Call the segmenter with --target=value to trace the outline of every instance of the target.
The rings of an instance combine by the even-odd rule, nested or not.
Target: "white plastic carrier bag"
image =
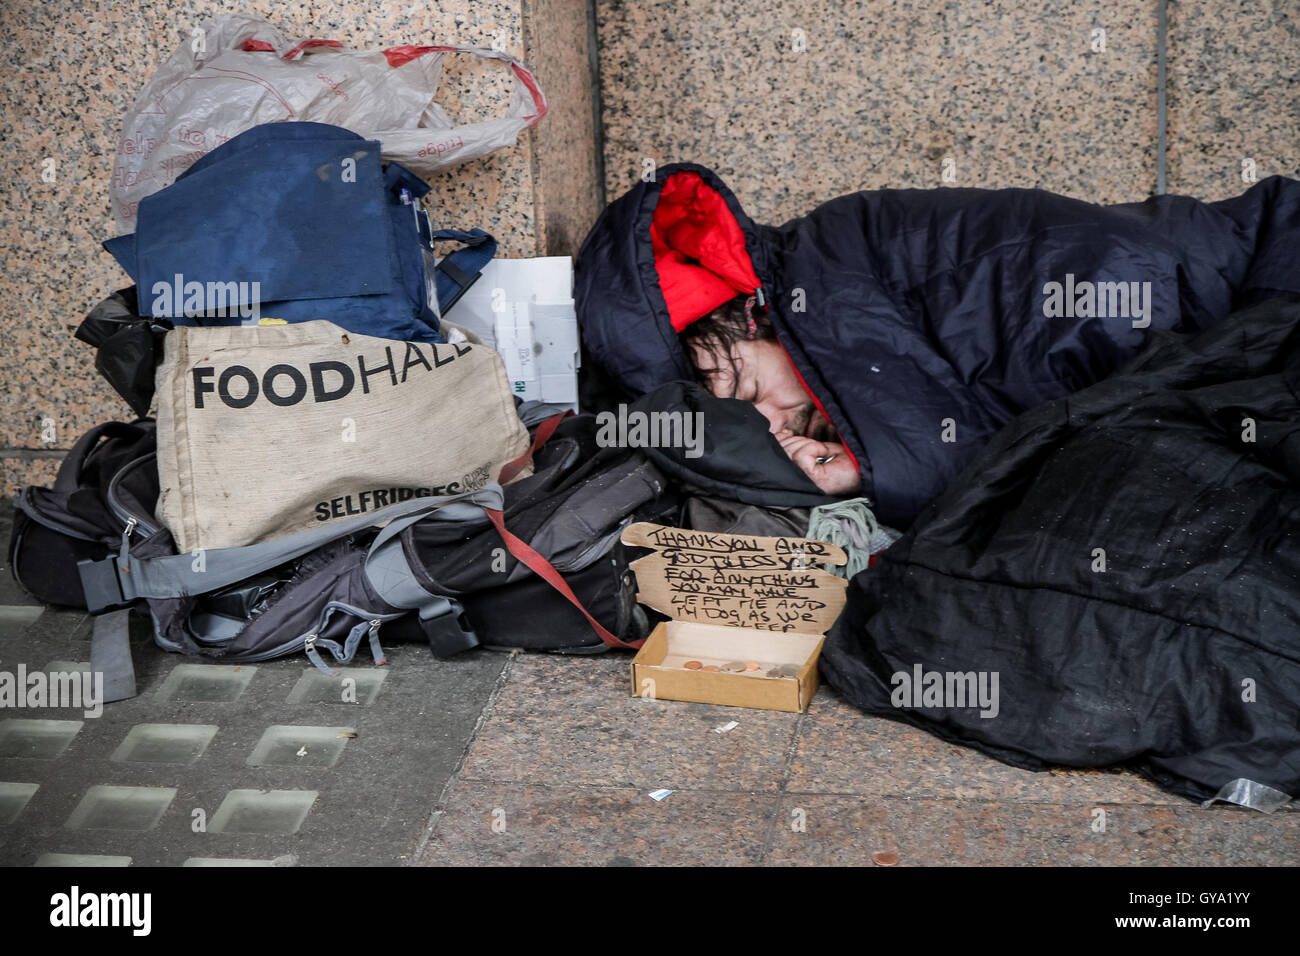
[[[544,96],[529,69],[508,54],[488,49],[450,45],[398,46],[368,51],[349,50],[336,40],[289,38],[269,22],[243,14],[214,17],[195,30],[149,80],[125,118],[111,181],[112,215],[120,233],[133,232],[139,200],[169,185],[202,155],[239,133],[266,122],[309,121],[340,126],[381,142],[383,158],[397,161],[422,177],[513,144],[520,131],[539,122],[548,110]],[[446,56],[465,55],[498,61],[512,72],[514,85],[506,116],[456,126],[435,100]]]

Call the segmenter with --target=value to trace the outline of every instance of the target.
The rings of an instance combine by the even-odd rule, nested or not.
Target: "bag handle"
[[[536,453],[552,435],[562,420],[566,417],[573,414],[573,410],[567,410],[550,417],[539,424],[534,435],[534,439],[530,446],[522,455],[503,466],[499,475],[498,483],[504,485],[512,481],[527,464],[531,462]]]
[[[383,51],[391,67],[396,68],[430,52],[468,54],[482,58],[502,60],[508,64],[530,101],[534,113],[521,115],[526,126],[534,126],[547,114],[548,107],[545,97],[532,74],[523,63],[504,52],[476,47],[447,45],[432,45],[426,46],[402,45],[388,48]]]
[[[343,48],[343,42],[321,39],[308,39],[302,41],[282,55],[283,59],[289,60],[294,59],[303,53],[317,47]],[[270,42],[249,38],[241,44],[240,49],[245,52],[276,52],[274,47]]]
[[[480,278],[482,271],[493,258],[497,250],[497,241],[482,229],[475,228],[469,231],[450,229],[430,230],[429,241],[457,241],[463,243],[462,247],[443,257],[436,267],[436,289],[440,314],[445,317],[467,290]]]
[[[545,97],[533,75],[524,64],[504,52],[475,47],[447,45],[401,45],[388,48],[383,51],[390,66],[396,68],[430,52],[468,54],[482,58],[503,60],[509,64],[519,84],[531,101],[532,113],[520,116],[526,126],[536,125],[547,113],[548,107]],[[308,39],[300,42],[282,55],[282,59],[291,60],[318,47],[342,48],[344,44],[339,41],[319,39]],[[274,45],[264,40],[248,38],[239,46],[243,52],[275,52]]]
[[[583,614],[592,628],[605,644],[612,648],[639,649],[645,641],[624,642],[601,625],[584,606],[560,574],[549,561],[524,541],[506,530],[503,511],[497,509],[485,508],[485,512],[498,532],[510,553],[562,595]]]
[[[613,648],[639,649],[645,641],[624,642],[606,629],[595,619],[576,596],[562,576],[547,559],[525,542],[506,529],[503,510],[484,507],[484,511],[512,555],[562,595],[581,612],[604,643]],[[565,417],[573,414],[572,409],[549,417],[538,425],[531,447],[521,456],[503,467],[499,481],[503,485],[515,477],[552,435]]]

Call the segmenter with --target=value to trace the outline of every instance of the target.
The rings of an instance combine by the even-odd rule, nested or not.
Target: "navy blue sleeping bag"
[[[1300,292],[1300,182],[1276,176],[1258,183],[1240,196],[1212,204],[1172,195],[1126,205],[1100,206],[1037,190],[871,190],[834,199],[777,228],[753,223],[715,173],[694,164],[665,166],[606,208],[590,232],[576,262],[575,295],[587,352],[630,394],[640,394],[668,381],[693,378],[676,333],[732,296],[757,292],[809,394],[833,423],[861,471],[864,492],[884,523],[906,527],[999,428],[1020,412],[1098,382],[1137,352],[1153,329],[1197,332],[1233,310],[1284,292]]]

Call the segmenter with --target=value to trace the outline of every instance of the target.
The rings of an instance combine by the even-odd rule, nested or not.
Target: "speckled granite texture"
[[[630,697],[626,655],[611,654],[592,659],[523,655],[512,659],[457,772],[442,795],[417,862],[423,865],[871,865],[874,852],[896,853],[902,865],[1293,865],[1300,861],[1300,812],[1290,808],[1268,815],[1223,805],[1208,809],[1169,794],[1130,772],[1058,770],[1037,773],[1016,769],[907,725],[859,713],[823,686],[804,715]],[[660,803],[647,795],[660,787],[674,791]],[[1105,815],[1104,830],[1095,828],[1099,808]],[[723,734],[714,731],[733,720],[738,724]]]
[[[574,255],[602,207],[595,122],[590,13],[584,0],[524,0],[525,43],[530,61],[545,66],[548,115],[534,130],[533,148],[540,255]]]
[[[606,144],[606,180],[611,197],[628,188],[645,162],[698,161],[717,170],[759,221],[782,222],[831,197],[864,188],[941,186],[944,160],[951,157],[958,186],[1037,186],[1100,202],[1144,198],[1155,184],[1156,27],[1154,5],[1060,0],[983,4],[920,0],[806,0],[774,7],[746,2],[637,2],[597,4]],[[1105,29],[1105,52],[1093,51],[1093,29]]]
[[[1300,3],[1290,0],[1179,0],[1169,6],[1169,191],[1218,200],[1246,189],[1251,173],[1258,179],[1277,174],[1300,177]]]
[[[803,0],[775,6],[743,0],[607,0],[598,3],[607,192],[613,198],[635,181],[647,162],[698,161],[717,170],[759,221],[780,222],[834,196],[864,188],[940,186],[944,159],[953,158],[957,185],[1041,187],[1099,203],[1142,200],[1156,185],[1156,4],[1103,0],[1031,0],[982,4],[944,0]],[[1300,175],[1300,6],[1291,0],[1180,0],[1169,5],[1168,78],[1168,190],[1216,199],[1242,191],[1241,160],[1254,157],[1259,175]]]
[[[548,22],[528,30],[523,0],[368,6],[316,0],[289,5],[269,1],[90,2],[0,5],[0,56],[6,67],[0,80],[0,162],[8,172],[0,181],[0,251],[4,264],[1,288],[8,302],[0,399],[0,493],[51,478],[55,462],[14,457],[11,450],[69,446],[83,431],[104,420],[131,416],[128,408],[93,371],[93,351],[70,335],[91,304],[130,281],[99,244],[114,233],[108,210],[108,187],[121,121],[147,77],[207,16],[240,10],[269,19],[290,35],[337,39],[359,48],[439,42],[490,47],[495,42],[530,65],[549,99],[552,114],[508,148],[433,177],[429,205],[438,223],[482,226],[497,237],[504,257],[572,253],[598,207],[585,0],[536,0],[533,5]],[[438,100],[453,118],[466,121],[503,113],[514,83],[502,65],[449,56]],[[56,160],[57,183],[42,182],[42,160]],[[54,422],[54,445],[44,440],[42,421]],[[555,192],[549,201],[543,196],[543,181]]]

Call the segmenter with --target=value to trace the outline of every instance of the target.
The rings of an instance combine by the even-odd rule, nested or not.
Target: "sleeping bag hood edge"
[[[712,170],[695,163],[676,163],[657,168],[651,181],[641,181],[605,208],[588,234],[575,261],[574,297],[585,348],[629,398],[639,396],[671,381],[694,381],[694,374],[677,337],[682,329],[737,295],[757,294],[766,305],[778,338],[809,397],[839,432],[848,454],[863,473],[864,489],[871,489],[871,473],[861,446],[844,427],[848,423],[814,366],[782,324],[774,299],[783,293],[775,286],[769,264],[777,230],[751,221],[732,192]]]
[[[734,194],[711,170],[697,164],[681,163],[659,167],[651,180],[640,182],[606,207],[586,237],[575,261],[574,296],[584,342],[593,358],[611,373],[628,397],[637,397],[669,381],[695,378],[677,338],[677,332],[737,294],[750,294],[767,285],[763,278],[766,260],[762,230],[744,212]],[[708,268],[688,265],[687,258],[710,263]],[[626,346],[628,340],[639,343],[634,355]],[[730,284],[720,277],[729,272]]]

